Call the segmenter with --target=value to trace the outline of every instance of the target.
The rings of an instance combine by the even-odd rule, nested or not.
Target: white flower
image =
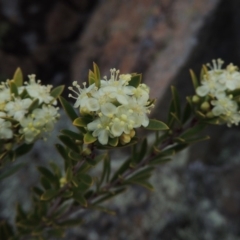
[[[99,118],[98,118],[92,122],[87,125],[87,129],[94,132],[91,134],[95,137],[97,137],[99,142],[103,145],[105,145],[108,143],[108,139],[109,137],[113,137],[111,131],[110,132],[111,123],[111,119],[107,117],[103,116]]]
[[[6,117],[6,114],[4,112],[0,112],[0,139],[9,139],[13,137],[13,132],[11,128],[12,126],[11,127],[11,122],[7,121],[6,120],[1,118],[2,117]]]
[[[34,141],[41,133],[41,131],[39,129],[39,125],[41,125],[41,123],[37,120],[30,116],[23,118],[20,122],[21,127],[22,127],[19,131],[19,133],[24,135],[24,140],[25,138],[26,143],[30,143]]]
[[[41,131],[45,131],[45,132],[53,130],[54,124],[59,116],[60,116],[58,112],[58,108],[56,108],[50,105],[43,105],[42,108],[33,109],[35,110],[32,113],[32,117],[36,119],[37,122],[39,122],[39,126],[41,126]]]
[[[25,88],[30,96],[33,98],[38,99],[40,104],[43,103],[43,102],[48,104],[49,103],[55,99],[50,95],[50,90],[51,92],[52,85],[46,85],[48,86],[41,85],[41,81],[39,79],[36,83],[36,77],[33,73],[32,75],[28,75],[29,79],[29,83],[27,82],[24,83],[26,84]],[[23,90],[23,87],[20,89]]]
[[[89,111],[97,111],[100,107],[98,102],[97,99],[96,99],[92,97],[96,91],[97,89],[95,85],[93,84],[86,88],[86,83],[84,82],[83,84],[84,88],[81,88],[80,85],[79,86],[75,80],[73,83],[73,86],[77,88],[78,92],[73,89],[73,87],[69,87],[68,89],[75,93],[78,96],[76,97],[75,97],[71,94],[69,94],[69,97],[76,99],[76,101],[74,105],[74,107],[86,108]]]
[[[129,83],[131,81],[132,75],[128,74],[123,74],[119,76],[119,70],[114,69],[110,69],[111,75],[109,79],[106,77],[100,81],[100,87],[98,88],[93,84],[86,88],[86,83],[84,83],[84,88],[80,88],[77,82],[73,82],[73,86],[79,91],[75,91],[72,87],[68,88],[78,96],[76,98],[70,94],[68,96],[76,99],[74,107],[80,107],[80,113],[93,115],[92,116],[94,120],[87,125],[87,130],[91,132],[94,137],[98,138],[98,141],[103,145],[107,145],[109,138],[119,137],[120,142],[124,144],[128,143],[135,134],[134,128],[142,126],[146,127],[149,123],[149,119],[147,115],[150,113],[150,109],[154,106],[149,100],[149,89],[145,84],[141,84],[137,87],[130,86]]]
[[[5,103],[11,99],[11,95],[10,90],[8,87],[7,83],[1,83],[0,88],[0,104],[1,104]]]
[[[8,102],[5,106],[5,110],[8,114],[8,115],[13,117],[15,120],[20,121],[25,115],[28,111],[29,106],[31,105],[32,101],[30,98],[22,99],[18,98],[14,98],[14,101]]]

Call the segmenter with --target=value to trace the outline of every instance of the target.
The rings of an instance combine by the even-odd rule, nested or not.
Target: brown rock
[[[186,61],[196,45],[196,37],[200,29],[204,22],[205,17],[209,15],[216,6],[219,0],[214,0],[210,1],[206,0],[201,1],[195,0],[156,1],[152,0],[138,1],[103,1],[96,10],[79,41],[79,50],[76,54],[72,64],[72,79],[77,80],[83,79],[86,81],[88,69],[92,67],[92,61],[96,62],[100,67],[104,75],[108,74],[109,69],[113,67],[119,68],[122,73],[133,72],[139,72],[144,73],[144,81],[151,87],[151,96],[156,97],[160,100],[172,80],[181,67]]]

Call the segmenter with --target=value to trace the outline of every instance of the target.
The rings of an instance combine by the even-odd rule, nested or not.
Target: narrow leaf
[[[88,205],[87,201],[84,197],[84,196],[79,193],[75,192],[74,191],[73,197],[78,203],[84,207],[87,207]]]
[[[41,199],[42,200],[46,201],[50,200],[56,196],[57,196],[58,192],[59,191],[54,189],[51,189],[47,190],[42,194]]]
[[[32,148],[34,144],[22,144],[22,145],[17,148],[16,147],[15,153],[17,158],[29,152]]]
[[[52,90],[50,94],[54,99],[58,98],[62,93],[65,87],[64,85],[61,85],[57,87]]]
[[[80,151],[79,148],[74,141],[70,138],[64,135],[60,135],[59,138],[68,148],[77,153],[81,152]]]
[[[150,119],[149,121],[149,125],[146,127],[147,128],[145,129],[158,131],[163,130],[167,130],[169,129],[167,125],[164,123],[158,120],[154,119]]]
[[[61,129],[61,133],[75,140],[77,140],[82,141],[83,139],[83,135],[79,133],[76,133],[70,130],[66,129],[62,130]]]
[[[199,85],[198,80],[193,70],[192,69],[188,70],[190,71],[190,74],[192,81],[194,89],[196,90],[196,89]]]
[[[181,120],[181,113],[180,102],[177,90],[176,89],[174,86],[171,86],[172,98],[173,98],[174,108],[174,112],[179,120],[180,118]]]
[[[12,95],[13,93],[16,98],[19,94],[18,93],[18,89],[16,84],[12,81],[10,81],[10,91]]]
[[[117,178],[118,180],[118,177],[124,173],[129,167],[131,162],[131,158],[129,159],[127,159],[114,174],[111,179],[110,182],[113,183]]]
[[[23,75],[21,69],[18,67],[15,72],[13,78],[13,80],[17,87],[19,87],[23,85]]]
[[[68,116],[71,120],[72,121],[74,121],[78,116],[75,111],[73,107],[71,105],[66,99],[61,96],[59,96],[59,100],[63,108]]]
[[[95,83],[95,76],[93,72],[94,71],[89,70],[88,81],[90,86],[91,85]]]
[[[51,182],[56,182],[57,179],[58,181],[58,179],[51,171],[44,167],[39,166],[38,168],[37,166],[38,171]]]
[[[101,79],[100,75],[100,71],[96,63],[93,63],[93,66],[95,78],[95,83],[96,87],[100,88],[100,79],[101,81],[100,77]]]
[[[0,173],[0,181],[12,175],[18,171],[20,169],[26,165],[26,163],[21,163],[17,164],[13,166],[7,167],[9,168],[3,171],[5,172]]]
[[[129,86],[132,86],[136,88],[138,87],[142,80],[142,74],[134,74],[131,76],[131,80],[129,82]]]
[[[73,121],[73,125],[75,126],[82,127],[87,127],[87,124],[91,122],[92,120],[92,119],[85,117],[79,117]]]
[[[96,141],[98,139],[94,137],[93,137],[91,133],[90,132],[86,132],[88,133],[84,134],[84,143],[86,144],[90,144]]]
[[[31,104],[28,109],[29,112],[31,112],[39,106],[39,100],[37,99],[35,99]]]

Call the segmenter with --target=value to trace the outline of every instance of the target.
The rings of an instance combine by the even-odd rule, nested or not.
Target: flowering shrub
[[[155,100],[150,99],[148,86],[141,82],[141,74],[119,74],[119,70],[111,69],[110,78],[105,77],[101,78],[98,66],[94,64],[93,71],[89,71],[88,87],[84,82],[82,88],[75,80],[69,89],[72,93],[68,97],[76,99],[73,107],[66,99],[60,96],[64,87],[60,86],[52,90],[50,85],[46,86],[35,80],[35,75],[29,75],[29,81],[23,84],[23,78],[20,69],[16,71],[12,80],[8,80],[1,85],[0,94],[0,162],[2,166],[29,151],[36,140],[45,138],[46,134],[50,132],[59,116],[56,100],[58,98],[63,108],[75,127],[75,131],[67,129],[61,130],[59,137],[60,143],[55,145],[64,162],[64,169],[50,161],[50,167],[39,166],[38,170],[41,176],[41,184],[33,187],[33,198],[32,209],[26,213],[18,204],[14,228],[8,221],[0,221],[0,239],[20,240],[31,239],[48,239],[53,236],[57,239],[62,237],[66,228],[81,224],[83,220],[80,214],[80,210],[94,209],[107,212],[112,211],[101,205],[106,200],[124,192],[129,185],[136,184],[151,190],[154,189],[149,180],[156,166],[170,160],[173,155],[189,146],[193,143],[209,139],[209,136],[202,136],[202,130],[210,124],[218,124],[237,125],[240,120],[239,106],[240,88],[240,74],[236,66],[231,64],[222,69],[223,60],[213,60],[213,65],[203,66],[199,81],[194,72],[190,71],[196,94],[188,97],[184,107],[180,103],[176,87],[171,87],[172,99],[170,103],[167,122],[164,123],[158,120],[149,118],[149,114],[154,106]],[[131,147],[131,154],[116,171],[112,171],[109,152],[100,153],[97,149],[115,149],[120,147]],[[137,136],[139,127],[156,132],[154,142],[149,143],[146,137]],[[0,174],[0,181],[18,170],[22,165],[16,165],[5,168]],[[103,163],[101,174],[95,177],[91,169],[101,162]]]
[[[205,67],[203,69],[203,77],[201,81],[201,85],[196,88],[196,92],[203,102],[201,108],[206,114],[207,118],[216,118],[221,123],[225,123],[229,126],[234,125],[232,124],[238,125],[240,120],[239,107],[239,97],[238,97],[240,86],[240,73],[238,70],[237,66],[234,66],[231,62],[225,69],[221,69],[224,62],[220,59],[217,60],[213,60],[212,67],[209,63],[207,66],[209,69]]]
[[[135,135],[135,128],[139,128],[141,126],[147,127],[149,124],[149,120],[147,114],[149,114],[154,105],[154,100],[149,100],[149,88],[144,84],[140,84],[141,79],[141,75],[123,74],[119,76],[119,70],[111,69],[111,76],[109,80],[105,76],[104,80],[100,80],[98,88],[94,83],[87,88],[85,82],[82,90],[77,82],[73,82],[73,86],[79,91],[77,92],[71,87],[68,88],[77,95],[76,101],[73,107],[79,107],[81,115],[86,117],[83,119],[87,121],[86,129],[91,132],[92,136],[97,138],[100,144],[105,145],[108,143],[111,145],[116,146],[119,140],[122,145],[130,142]],[[77,119],[74,125],[81,125],[81,119]],[[69,96],[74,98],[70,93]]]
[[[33,74],[28,76],[29,80],[23,83],[22,74],[19,68],[15,73],[15,74],[12,80],[7,80],[6,82],[2,82],[0,88],[0,129],[1,149],[0,147],[1,154],[0,159],[11,152],[10,150],[16,145],[19,145],[25,143],[24,147],[28,144],[30,144],[40,138],[45,139],[49,133],[53,130],[55,124],[60,115],[58,112],[59,108],[55,106],[57,104],[56,97],[60,94],[64,87],[59,87],[51,92],[52,85],[43,86],[40,80],[36,81],[36,76]]]

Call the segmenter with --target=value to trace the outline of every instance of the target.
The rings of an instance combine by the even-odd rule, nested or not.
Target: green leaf
[[[16,98],[19,94],[18,93],[18,89],[16,84],[12,81],[10,81],[10,91],[12,95],[13,93]]]
[[[129,167],[131,162],[131,158],[129,159],[127,159],[114,174],[111,179],[110,182],[111,183],[113,183],[116,179],[117,181],[118,177],[122,175]]]
[[[100,83],[101,85],[100,79],[101,81],[100,72],[100,71],[96,63],[93,63],[93,66],[95,78],[95,84],[97,88],[100,88]]]
[[[5,221],[6,220],[1,220],[0,223],[0,239],[5,240],[7,240],[14,236],[13,230],[10,224]]]
[[[84,117],[79,117],[73,121],[73,125],[79,127],[87,127],[87,124],[91,122],[92,122],[93,119],[92,118]]]
[[[93,159],[87,159],[87,163],[94,167],[95,166],[106,157],[107,153],[105,153],[103,154],[98,155]]]
[[[81,174],[79,177],[80,180],[90,186],[93,184],[93,180],[91,176],[87,174]]]
[[[29,152],[32,148],[34,144],[24,144],[26,143],[22,144],[21,146],[17,147],[15,151],[16,157],[17,158],[23,155],[24,155]]]
[[[153,161],[149,162],[149,165],[157,165],[165,163],[173,159],[169,158],[165,158],[161,156],[159,158],[155,158]]]
[[[50,93],[51,96],[55,99],[59,97],[62,93],[65,87],[64,85],[61,85],[53,89]]]
[[[79,147],[78,147],[74,141],[70,138],[64,135],[60,135],[59,138],[68,148],[77,153],[81,152],[80,151]]]
[[[63,228],[55,228],[53,229],[46,229],[48,235],[52,237],[56,237],[53,239],[60,239],[64,238],[65,234],[65,229]],[[36,239],[39,240],[48,240],[46,239]]]
[[[102,202],[110,199],[121,193],[125,191],[127,189],[124,187],[122,187],[117,190],[106,193],[106,195],[105,195],[99,199],[94,202],[93,205],[97,205]]]
[[[142,179],[143,181],[143,179],[146,180],[151,176],[151,173],[154,169],[154,167],[146,167],[148,168],[144,168],[144,169],[139,171],[128,178],[127,181],[136,180]]]
[[[37,99],[33,100],[33,101],[30,106],[29,105],[28,111],[31,112],[35,109],[38,108],[39,104],[39,100]]]
[[[61,96],[59,96],[59,100],[63,108],[68,116],[71,120],[72,121],[74,121],[78,116],[75,111],[73,107],[71,105],[66,99]]]
[[[61,156],[62,156],[64,160],[68,161],[69,159],[68,152],[63,145],[59,144],[57,144],[55,145],[57,150]]]
[[[51,187],[51,183],[46,177],[42,176],[40,180],[40,182],[44,189],[47,190],[51,189],[52,185]]]
[[[206,76],[208,74],[208,70],[206,66],[207,65],[203,65],[200,73],[200,81],[202,81],[205,74]]]
[[[70,182],[72,180],[73,176],[73,172],[71,167],[69,167],[66,171],[66,178],[67,182]]]
[[[104,206],[90,205],[88,208],[95,210],[101,211],[112,215],[116,215],[116,212],[107,208],[103,207]]]
[[[174,112],[179,120],[180,118],[181,120],[181,111],[180,102],[177,90],[176,89],[174,86],[171,86],[172,97],[173,99],[174,108]]]
[[[187,101],[186,105],[185,106],[182,118],[182,124],[186,123],[190,118],[192,114],[192,105],[189,100],[189,97],[186,98],[188,98]]]
[[[39,196],[40,196],[44,193],[43,192],[40,188],[36,187],[33,187],[32,189],[36,195],[37,194]]]
[[[129,82],[129,86],[132,86],[136,88],[138,87],[142,80],[142,74],[132,74],[131,79]]]
[[[103,169],[99,185],[101,185],[105,178],[106,182],[110,181],[109,180],[109,179],[111,168],[110,163],[110,159],[108,155],[106,155],[106,157],[104,159],[103,165]]]
[[[158,120],[154,119],[149,119],[149,124],[146,128],[146,129],[151,130],[159,131],[162,130],[167,130],[169,129],[167,125],[164,123]]]
[[[119,139],[120,138],[117,137],[113,138],[109,138],[108,144],[114,147],[116,147],[118,145]]]
[[[73,196],[74,200],[75,200],[81,205],[84,207],[87,207],[88,205],[87,201],[82,194],[78,192],[74,192]]]
[[[91,133],[90,132],[86,132],[88,133],[84,134],[84,143],[86,144],[90,144],[96,141],[98,139],[94,137],[93,137]]]
[[[73,193],[72,191],[64,191],[66,192],[62,193],[62,197],[67,198],[68,198],[72,197]]]
[[[50,162],[49,164],[53,171],[55,175],[59,178],[61,177],[61,170],[59,166],[55,163],[54,162]]]
[[[77,140],[82,141],[83,139],[83,135],[79,133],[76,133],[70,130],[66,129],[62,130],[61,131],[62,134],[67,136],[75,140]]]
[[[190,74],[192,81],[194,89],[196,90],[196,89],[199,85],[198,80],[193,70],[190,69]]]
[[[172,114],[174,111],[174,103],[173,98],[170,103],[169,109],[168,112],[168,117],[167,122],[170,129],[174,124],[175,122],[175,119]]]
[[[190,137],[194,136],[203,131],[206,126],[205,124],[197,124],[197,125],[187,130],[183,133],[179,135],[179,137],[186,139]]]
[[[89,70],[88,81],[90,86],[91,85],[95,83],[95,76],[93,71]]]
[[[74,227],[74,226],[78,226],[83,223],[83,220],[78,218],[79,219],[71,219],[58,223],[58,226],[65,228]]]
[[[186,138],[185,142],[190,143],[192,144],[197,142],[209,140],[211,138],[208,136],[204,136],[202,137],[198,137],[187,139]]]
[[[17,164],[13,166],[7,167],[9,168],[3,171],[5,172],[1,172],[0,175],[0,181],[14,174],[15,173],[24,166],[27,164],[25,163],[20,163],[18,164]]]
[[[149,190],[153,191],[154,189],[154,188],[149,182],[142,180],[137,180],[139,179],[135,180],[127,180],[127,182],[128,182],[139,185]]]
[[[50,200],[56,196],[58,195],[58,190],[52,189],[48,189],[50,190],[46,190],[43,194],[42,193],[41,200],[47,201]]]
[[[23,75],[21,69],[18,67],[15,72],[13,78],[13,80],[17,87],[19,87],[23,85]]]
[[[80,161],[82,159],[82,155],[77,153],[73,151],[70,151],[68,155],[69,157],[70,158],[75,161]]]
[[[39,166],[38,168],[37,166],[38,171],[51,182],[55,182],[59,180],[58,179],[51,171],[44,167]]]

